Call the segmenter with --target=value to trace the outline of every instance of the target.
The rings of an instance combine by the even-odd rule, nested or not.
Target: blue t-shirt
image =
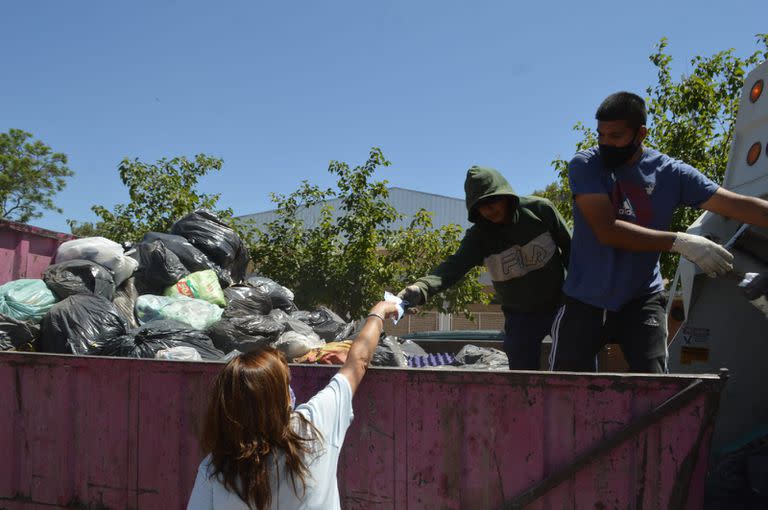
[[[645,148],[639,162],[614,169],[604,169],[597,146],[577,153],[569,164],[569,178],[572,194],[608,194],[614,207],[616,218],[655,230],[668,231],[674,210],[680,205],[697,206],[709,199],[719,186],[689,165],[654,150]],[[600,243],[578,208],[573,204],[574,227],[568,272],[563,291],[566,295],[597,307],[617,311],[630,301],[662,290],[663,286],[659,265],[660,252],[637,252],[614,248]]]

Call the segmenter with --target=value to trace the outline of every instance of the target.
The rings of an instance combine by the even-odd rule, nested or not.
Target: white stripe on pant
[[[559,327],[562,317],[564,316],[566,305],[562,305],[558,311],[554,320],[551,331],[552,345],[550,354],[549,359],[549,371],[554,370],[554,365],[556,352],[557,348]]]

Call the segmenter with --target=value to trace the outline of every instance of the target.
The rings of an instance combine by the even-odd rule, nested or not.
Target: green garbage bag
[[[227,303],[217,275],[213,270],[209,269],[192,273],[179,280],[176,284],[167,288],[163,295],[170,297],[177,296],[184,296],[203,300],[220,306],[225,307]]]
[[[12,281],[0,286],[0,313],[18,320],[39,323],[45,315],[58,300],[42,279],[21,279]]]
[[[172,297],[148,295],[141,295],[136,301],[136,314],[139,321],[142,325],[155,320],[173,320],[184,323],[194,329],[204,330],[220,320],[223,310],[218,306],[203,300],[181,296]]]

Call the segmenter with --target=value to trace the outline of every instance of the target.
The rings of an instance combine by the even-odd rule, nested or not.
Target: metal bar
[[[647,413],[611,436],[603,440],[586,452],[578,456],[569,464],[559,469],[540,482],[515,497],[499,508],[506,510],[512,510],[519,509],[537,500],[547,492],[572,476],[588,463],[609,451],[626,440],[636,435],[669,413],[678,410],[691,401],[710,386],[700,379],[698,379]],[[721,385],[727,377],[727,371],[721,371]]]

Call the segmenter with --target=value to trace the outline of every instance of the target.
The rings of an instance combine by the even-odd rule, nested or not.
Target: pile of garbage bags
[[[183,360],[221,360],[231,353],[247,352],[267,345],[279,349],[291,360],[305,356],[315,349],[325,348],[327,342],[340,342],[350,335],[354,326],[327,308],[310,311],[297,310],[291,290],[264,276],[247,274],[248,250],[235,231],[210,212],[199,210],[180,218],[168,232],[150,232],[136,245],[127,247],[104,237],[81,238],[61,243],[54,260],[39,279],[20,279],[0,286],[0,350],[34,351],[66,354]],[[340,360],[332,346],[322,358],[327,362]]]
[[[346,321],[326,306],[307,311],[298,309],[291,290],[263,275],[247,274],[249,258],[246,246],[235,231],[210,212],[199,210],[180,218],[168,232],[149,232],[134,247],[101,237],[80,238],[61,243],[52,265],[45,269],[40,279],[21,279],[0,285],[0,350],[8,350],[171,360],[223,360],[267,346],[280,349],[291,362],[341,365],[345,362],[354,339],[365,322]],[[414,343],[382,334],[372,360],[374,366],[401,367],[435,366],[439,363]],[[468,350],[445,362],[457,366],[495,369],[507,364],[504,353],[481,353]]]

